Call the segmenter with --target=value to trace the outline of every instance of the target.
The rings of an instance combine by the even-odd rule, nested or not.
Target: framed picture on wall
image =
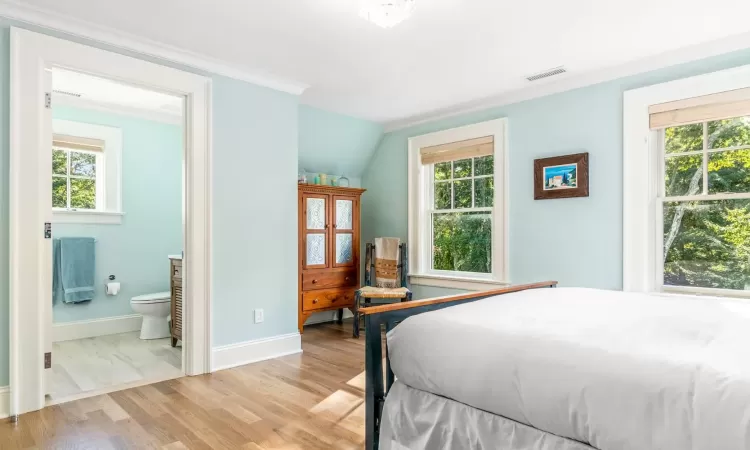
[[[578,197],[589,197],[588,152],[568,155],[538,159],[534,160],[534,200]]]

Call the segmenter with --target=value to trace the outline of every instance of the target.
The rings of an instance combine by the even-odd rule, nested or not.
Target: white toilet
[[[131,306],[134,311],[142,315],[143,319],[141,328],[140,339],[157,339],[170,337],[170,333],[167,318],[170,312],[171,300],[171,293],[169,291],[136,296],[131,299]]]

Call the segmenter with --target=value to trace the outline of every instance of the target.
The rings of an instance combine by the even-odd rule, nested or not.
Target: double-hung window
[[[721,290],[750,290],[750,116],[736,116],[681,125],[677,124],[658,130],[659,149],[662,159],[661,169],[659,226],[662,237],[662,260],[660,281],[666,289]]]
[[[64,135],[54,135],[52,150],[52,205],[55,210],[104,210],[104,187],[102,181],[104,162],[104,140]]]
[[[505,254],[507,247],[505,242],[504,157],[504,121],[503,119],[417,137],[410,139],[410,269],[412,283],[466,288],[470,284],[508,281],[505,272]]]
[[[50,158],[52,163],[51,187],[53,223],[85,223],[118,224],[122,222],[121,177],[122,129],[114,127],[60,119],[53,119],[53,132]]]
[[[750,70],[750,66],[642,88],[626,93],[624,113],[624,289],[630,291],[679,293],[718,296],[749,296],[750,292],[750,90],[748,80]]]

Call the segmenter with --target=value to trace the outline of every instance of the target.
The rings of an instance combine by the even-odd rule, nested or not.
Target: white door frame
[[[211,372],[211,266],[211,198],[210,194],[211,142],[211,79],[194,74],[14,27],[11,31],[10,116],[10,365],[11,415],[17,415],[45,407],[43,354],[52,329],[46,329],[47,314],[51,314],[51,240],[44,238],[44,222],[52,222],[50,180],[42,174],[50,173],[51,109],[45,108],[45,93],[51,90],[50,68],[63,67],[185,97],[185,181],[184,250],[187,256],[183,269],[184,278],[185,308],[183,363],[187,376]]]

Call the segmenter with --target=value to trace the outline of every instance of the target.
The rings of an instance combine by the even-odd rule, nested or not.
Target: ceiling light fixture
[[[360,0],[360,17],[361,17],[383,28],[389,28],[394,26],[409,18],[415,9],[416,0]]]

